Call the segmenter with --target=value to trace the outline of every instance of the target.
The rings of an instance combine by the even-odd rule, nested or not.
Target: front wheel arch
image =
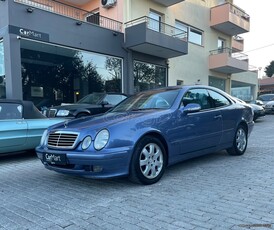
[[[79,118],[83,117],[90,116],[90,114],[86,112],[80,112],[76,114],[75,118]]]
[[[169,150],[168,145],[165,139],[160,133],[156,132],[152,131],[154,132],[149,132],[144,134],[144,135],[139,138],[139,139],[135,144],[133,149],[134,149],[133,153],[134,152],[139,143],[144,137],[149,136],[154,137],[160,140],[163,145],[165,149],[167,159],[166,163],[166,167],[169,163]],[[131,160],[132,162],[132,158],[131,156]]]
[[[130,163],[129,174],[129,178],[132,182],[141,184],[148,185],[155,183],[160,180],[164,173],[167,165],[167,158],[168,160],[166,148],[159,137],[150,134],[146,135],[139,139],[135,146],[132,154],[132,158]]]

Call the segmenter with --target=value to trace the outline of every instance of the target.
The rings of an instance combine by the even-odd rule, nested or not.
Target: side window
[[[124,95],[107,95],[105,99],[109,104],[114,105],[118,104],[119,103],[126,98]]]
[[[22,114],[23,110],[22,105],[16,104],[12,104],[4,103],[0,105],[0,119],[20,119],[22,118]]]
[[[227,98],[220,94],[214,91],[210,90],[209,91],[210,97],[214,106],[214,107],[218,107],[227,106],[231,104],[229,100]]]
[[[183,106],[185,106],[190,103],[196,103],[200,105],[202,110],[205,109],[209,109],[211,108],[210,99],[209,95],[206,89],[190,89],[183,97],[182,102]]]

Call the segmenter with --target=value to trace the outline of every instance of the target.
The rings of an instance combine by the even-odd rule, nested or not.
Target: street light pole
[[[261,73],[262,67],[258,67],[258,91],[257,95],[260,95],[260,91],[261,91],[260,87]]]

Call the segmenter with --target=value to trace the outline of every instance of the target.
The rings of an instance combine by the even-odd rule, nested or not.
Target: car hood
[[[68,131],[74,131],[79,132],[85,130],[98,130],[104,128],[108,128],[114,125],[120,125],[124,123],[128,126],[135,125],[138,123],[146,122],[146,124],[152,124],[150,119],[157,119],[157,121],[166,115],[170,113],[166,110],[145,110],[140,111],[120,112],[111,112],[100,115],[85,117],[77,119],[73,119],[64,123],[64,124],[55,127],[56,130],[65,129]]]
[[[267,105],[274,105],[274,101],[270,101],[265,104]]]
[[[75,110],[79,109],[92,108],[96,108],[101,107],[101,105],[91,104],[70,104],[66,105],[63,105],[51,107],[54,109],[61,110]]]
[[[262,106],[254,104],[248,104],[255,110],[261,110],[264,108]]]

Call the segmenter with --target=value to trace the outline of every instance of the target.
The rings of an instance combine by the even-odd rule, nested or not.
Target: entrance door
[[[155,31],[160,32],[161,30],[161,24],[162,18],[161,20],[161,15],[155,12],[150,11],[149,16],[149,28]]]

